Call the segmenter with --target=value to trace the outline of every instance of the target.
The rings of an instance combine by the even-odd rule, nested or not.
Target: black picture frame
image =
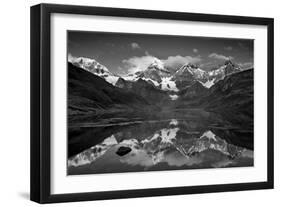
[[[65,5],[45,4],[40,4],[31,7],[31,34],[30,38],[31,46],[31,55],[30,59],[31,65],[31,142],[30,160],[31,162],[30,185],[30,200],[40,203],[46,203],[113,199],[153,196],[160,196],[186,194],[204,193],[234,191],[265,189],[272,189],[274,186],[274,159],[273,134],[274,110],[273,106],[274,86],[273,70],[274,64],[274,19],[268,18],[221,15],[188,13],[146,10],[94,7]],[[256,182],[229,184],[212,185],[177,187],[145,189],[114,191],[98,192],[91,192],[68,194],[51,194],[51,175],[50,171],[51,167],[50,154],[51,147],[50,138],[51,123],[50,104],[51,97],[50,84],[51,77],[50,64],[50,33],[51,29],[50,24],[50,16],[54,13],[59,13],[124,17],[144,18],[188,21],[214,23],[226,23],[256,25],[262,25],[267,26],[267,56],[268,60],[267,67],[268,78],[267,89],[268,95],[267,100],[268,106],[267,110],[268,114],[267,125],[268,129],[267,136],[267,181],[263,182]]]

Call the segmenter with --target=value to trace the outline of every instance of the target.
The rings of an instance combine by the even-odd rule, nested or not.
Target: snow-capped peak
[[[161,70],[165,70],[164,67],[164,63],[160,60],[158,58],[154,58],[153,62],[148,66],[148,69],[152,69],[152,68]]]
[[[164,62],[157,58],[154,58],[152,63],[148,66],[146,70],[143,71],[147,71],[154,70],[159,71],[164,74],[166,74],[166,75],[170,73],[170,71],[165,68],[165,66]]]
[[[193,78],[194,76],[194,79],[205,82],[206,81],[208,77],[206,76],[208,76],[207,72],[201,69],[195,65],[188,63],[186,64],[185,64],[179,68],[176,72],[174,76],[180,76],[186,74],[190,74]]]
[[[224,79],[225,76],[241,71],[241,70],[240,66],[234,63],[230,60],[226,60],[225,63],[216,69],[209,71],[208,74],[210,80],[214,80],[214,83],[218,82],[220,80]]]
[[[209,130],[203,133],[203,135],[198,139],[201,139],[206,138],[210,140],[217,141],[216,136],[212,131]]]
[[[207,73],[205,71],[199,68],[199,67],[189,63],[184,65],[181,67],[181,70],[187,70],[194,75],[201,77],[200,76],[204,77],[203,76]]]
[[[115,75],[108,70],[108,68],[101,64],[97,61],[94,59],[89,58],[85,57],[74,57],[70,55],[68,57],[68,62],[69,62],[76,66],[88,71],[105,79],[105,80],[113,85],[115,85],[119,77],[120,76]]]
[[[77,57],[69,56],[68,61],[77,66],[86,70],[90,72],[97,73],[102,73],[100,74],[106,73],[111,74],[109,70],[103,65],[98,62],[94,59],[89,58],[85,57]]]
[[[187,68],[198,69],[198,66],[195,65],[190,63],[188,63],[184,64],[181,68]]]
[[[136,71],[134,74],[129,74],[125,76],[121,77],[125,80],[128,81],[136,81],[140,79],[141,79],[153,84],[154,86],[163,90],[170,90],[177,91],[174,81],[170,81],[171,75],[169,71],[165,68],[164,63],[164,62],[159,59],[155,57],[145,70]]]

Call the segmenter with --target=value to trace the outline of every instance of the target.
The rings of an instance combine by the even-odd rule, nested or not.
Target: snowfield
[[[180,90],[176,87],[176,83],[170,79],[172,78],[170,77],[164,77],[163,79],[162,77],[161,88],[162,90],[167,91],[173,91],[177,92]]]
[[[215,83],[214,84],[215,78],[211,79],[213,80],[208,80],[208,81],[204,83],[200,81],[199,81],[203,86],[207,88],[211,88]]]
[[[115,86],[115,85],[119,78],[118,76],[106,76],[108,77],[104,77],[106,81],[110,83]]]

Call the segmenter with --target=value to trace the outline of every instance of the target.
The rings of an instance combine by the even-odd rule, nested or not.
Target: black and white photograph
[[[183,195],[190,194],[188,203],[198,205],[198,198],[206,198],[202,205],[237,204],[237,195],[230,203],[231,193],[220,196],[218,192],[228,192],[239,191],[240,202],[250,205],[268,201],[265,189],[274,189],[274,136],[276,128],[274,104],[275,100],[274,91],[278,74],[274,74],[274,17],[260,17],[264,11],[273,11],[264,6],[260,12],[246,9],[244,13],[234,13],[225,6],[223,11],[209,11],[202,9],[203,3],[197,10],[174,3],[164,10],[158,2],[150,2],[145,8],[121,7],[112,4],[103,6],[93,5],[39,4],[30,7],[30,140],[29,144],[30,158],[30,200],[39,203],[52,203],[111,200],[116,199],[138,198],[137,206],[144,206],[152,203],[148,197],[162,196],[154,202],[170,205],[185,203]],[[18,89],[14,93],[10,93],[11,79],[6,77],[9,83],[6,87],[9,94],[16,94],[16,105],[21,105]],[[239,6],[235,5],[231,8],[256,8],[255,5],[240,2]],[[15,129],[15,116],[10,116],[4,122],[10,122]],[[163,197],[175,195],[175,199],[183,198],[177,202]],[[212,2],[206,7],[211,8],[221,4]],[[183,10],[176,10],[171,6],[180,6]],[[9,130],[9,134],[14,134],[17,130]],[[261,192],[244,192],[261,189]],[[202,196],[208,193],[217,193],[210,196]],[[18,172],[13,168],[8,172]]]
[[[68,142],[67,169],[68,175],[92,174],[173,170],[192,170],[216,168],[247,167],[254,167],[254,98],[254,39],[240,39],[192,36],[183,36],[85,31],[67,31],[67,126]]]

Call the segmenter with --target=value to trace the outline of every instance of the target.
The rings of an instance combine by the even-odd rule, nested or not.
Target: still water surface
[[[253,136],[252,123],[246,119],[244,115],[235,115],[235,120],[231,114],[223,116],[199,110],[186,111],[185,110],[161,118],[145,120],[137,117],[131,118],[127,120],[121,117],[116,120],[102,120],[98,122],[78,125],[70,126],[69,131],[69,142],[68,175],[104,173],[131,172],[163,170],[194,169],[253,166]],[[243,121],[239,120],[240,117]]]

